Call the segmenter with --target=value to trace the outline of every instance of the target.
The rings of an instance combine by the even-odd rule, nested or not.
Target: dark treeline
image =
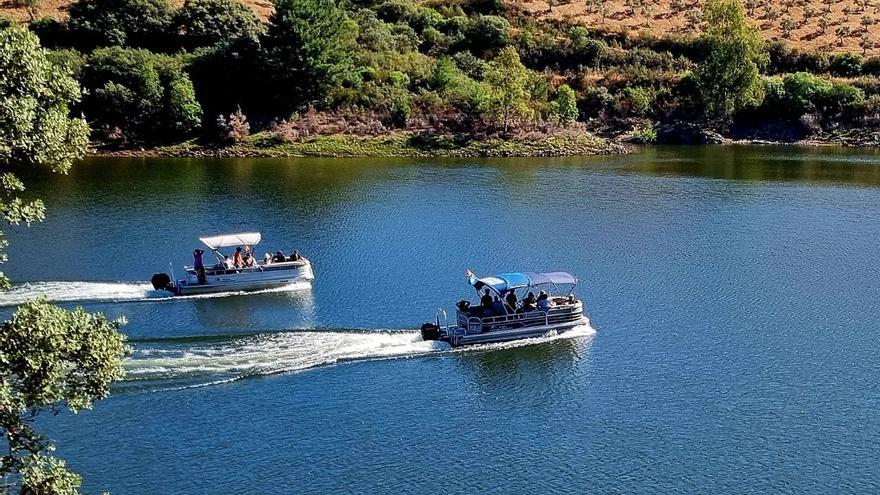
[[[654,140],[653,124],[686,121],[724,130],[774,128],[796,137],[833,128],[880,124],[880,59],[848,54],[801,53],[778,43],[764,44],[745,20],[742,5],[735,0],[713,0],[706,6],[704,36],[688,38],[635,38],[565,23],[539,22],[499,0],[276,0],[274,14],[264,24],[239,0],[188,0],[180,9],[172,10],[165,0],[82,0],[71,7],[69,21],[39,20],[30,24],[57,63],[67,68],[82,84],[84,96],[80,106],[98,141],[123,146],[175,142],[191,138],[239,141],[258,129],[277,141],[292,141],[320,133],[378,134],[398,129],[479,134],[543,130],[576,124],[611,134],[636,129],[635,140]]]

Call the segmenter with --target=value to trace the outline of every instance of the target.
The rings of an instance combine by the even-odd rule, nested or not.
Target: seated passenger
[[[228,255],[224,255],[224,265],[227,270],[232,270],[236,267],[235,266],[232,260]]]
[[[289,258],[289,261],[299,261],[301,258],[301,256],[298,250],[294,250],[291,254]]]
[[[545,291],[541,291],[537,299],[537,308],[542,311],[548,311],[553,305],[552,301],[549,300],[549,296]]]
[[[264,265],[268,265],[272,263],[273,259],[271,255],[268,252],[264,254],[264,260],[263,258]]]
[[[534,311],[536,308],[537,301],[533,292],[529,292],[526,297],[522,302],[522,311],[525,312]]]
[[[494,316],[502,316],[508,314],[505,308],[505,304],[501,301],[500,297],[496,295],[492,304],[492,312]]]
[[[256,261],[254,256],[249,252],[246,252],[245,256],[244,257],[244,266],[247,267],[253,267],[256,265]]]
[[[505,296],[505,300],[507,307],[507,311],[512,314],[517,308],[517,298],[514,290],[510,290]]]
[[[272,256],[272,261],[276,263],[282,263],[286,261],[286,257],[284,255],[281,251],[277,251],[273,257]]]

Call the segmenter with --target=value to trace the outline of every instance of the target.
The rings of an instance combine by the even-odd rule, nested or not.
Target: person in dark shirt
[[[511,313],[517,309],[517,299],[515,291],[511,290],[506,294],[505,299],[507,306],[507,311]]]
[[[522,302],[522,308],[523,312],[535,311],[536,307],[537,301],[535,296],[533,292],[529,292],[526,297]]]
[[[289,259],[289,261],[299,261],[301,258],[301,256],[298,250],[294,250],[290,256]]]
[[[492,312],[494,316],[502,316],[507,314],[504,303],[501,301],[500,297],[496,295],[492,304]]]
[[[272,259],[272,262],[275,263],[285,262],[286,260],[285,256],[284,255],[281,251],[277,251]]]
[[[203,263],[203,258],[204,250],[196,248],[193,252],[194,261],[193,266],[197,274],[198,284],[206,284],[206,275]]]
[[[484,290],[484,294],[481,298],[481,308],[483,311],[484,315],[491,315],[492,309],[493,299],[490,294],[490,290],[488,288]]]

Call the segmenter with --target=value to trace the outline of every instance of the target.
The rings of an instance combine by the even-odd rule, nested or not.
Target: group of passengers
[[[536,298],[534,292],[528,292],[525,298],[518,304],[517,297],[514,290],[507,291],[503,302],[499,295],[492,296],[488,287],[481,298],[481,302],[480,306],[483,316],[502,316],[513,314],[526,313],[537,310],[546,312],[555,305],[546,292],[542,290]]]
[[[230,270],[235,270],[245,268],[249,268],[258,266],[258,262],[249,245],[236,247],[233,257],[224,254],[222,263],[216,264],[213,268],[219,270],[223,269]],[[298,250],[294,250],[289,257],[284,255],[282,251],[277,251],[274,256],[269,253],[266,253],[263,264],[267,265],[275,263],[291,262],[303,259]],[[194,252],[194,267],[197,272],[204,270],[202,258],[203,250],[197,248]]]
[[[276,263],[281,263],[297,261],[301,260],[302,258],[298,251],[299,250],[294,250],[289,257],[285,256],[282,251],[279,250],[273,255],[267,252],[264,256],[264,260],[263,264],[268,265]]]

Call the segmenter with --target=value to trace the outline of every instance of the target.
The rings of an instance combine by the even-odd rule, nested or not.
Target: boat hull
[[[315,279],[310,262],[300,266],[282,269],[261,271],[234,272],[207,276],[204,284],[193,283],[193,280],[178,280],[173,287],[173,292],[177,295],[191,295],[224,292],[248,292],[276,288],[303,282],[309,282]]]
[[[463,327],[451,326],[443,328],[437,340],[445,342],[454,347],[481,344],[498,343],[524,339],[544,337],[552,333],[562,333],[584,325],[589,325],[589,319],[583,315],[579,318],[568,322],[542,325],[525,326],[516,328],[491,330],[479,333],[468,332]]]

